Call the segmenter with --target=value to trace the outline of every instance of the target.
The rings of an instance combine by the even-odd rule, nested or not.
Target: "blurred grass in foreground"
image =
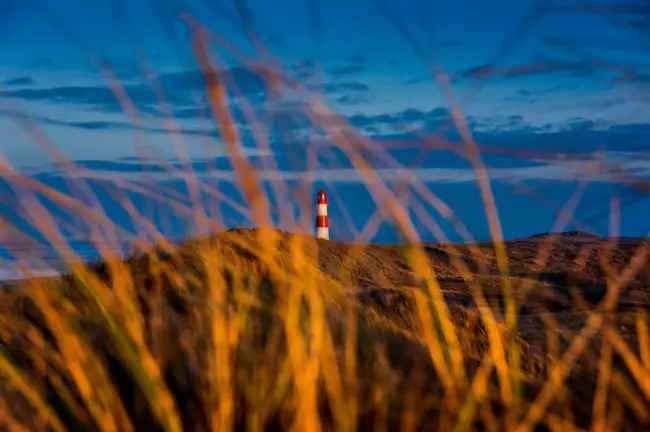
[[[208,52],[207,41],[216,38],[187,17],[194,34],[194,52],[204,77],[214,119],[231,160],[250,219],[260,229],[227,231],[206,216],[198,199],[205,186],[191,171],[186,180],[194,205],[186,209],[207,232],[220,233],[180,245],[171,244],[123,197],[119,202],[157,246],[144,246],[127,261],[118,257],[106,246],[116,241],[116,231],[100,207],[57,191],[2,164],[0,172],[18,188],[32,225],[62,254],[70,273],[62,278],[32,279],[0,292],[0,425],[10,430],[283,430],[532,430],[541,427],[552,430],[605,430],[647,427],[650,415],[650,348],[647,310],[639,309],[622,325],[614,313],[621,295],[648,265],[648,243],[641,241],[621,267],[608,263],[615,244],[597,251],[607,288],[595,305],[584,303],[583,293],[576,293],[573,307],[582,315],[575,323],[558,322],[552,313],[539,312],[542,351],[522,336],[520,329],[526,297],[543,285],[542,276],[552,257],[554,238],[535,243],[537,249],[525,267],[540,280],[514,276],[485,166],[460,112],[454,109],[454,122],[462,136],[467,159],[475,169],[494,245],[447,246],[442,267],[429,247],[420,244],[408,210],[413,211],[442,242],[447,239],[418,201],[409,209],[398,197],[402,190],[383,183],[363,154],[391,158],[314,96],[306,114],[346,156],[367,184],[383,218],[392,220],[405,237],[405,246],[391,249],[378,266],[364,246],[343,246],[272,230],[269,204],[257,172],[244,155],[239,129],[230,110],[226,88]],[[70,251],[56,221],[39,201],[38,195],[84,217],[105,263],[98,265],[84,264]],[[422,184],[414,182],[413,191],[471,240],[451,210]],[[255,66],[274,92],[302,88],[275,68]],[[459,304],[448,301],[440,273],[452,273],[472,301]],[[311,188],[307,179],[301,201],[307,209],[296,228],[310,227]],[[138,121],[131,102],[108,73],[108,77],[126,112]],[[367,265],[385,284],[367,287],[359,276]],[[571,220],[571,201],[554,228],[561,231]],[[579,250],[575,255],[576,272],[593,251]],[[289,197],[281,184],[273,184],[277,200]],[[631,326],[633,338],[624,338],[619,331],[621,325]],[[258,147],[269,146],[262,131],[258,131]],[[54,147],[43,141],[53,158],[62,161]],[[393,272],[408,274],[407,279],[390,280]],[[557,334],[574,323],[566,340]],[[361,237],[377,228],[373,219]]]

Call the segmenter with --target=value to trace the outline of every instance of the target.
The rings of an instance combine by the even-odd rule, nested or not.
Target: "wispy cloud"
[[[361,128],[387,128],[394,131],[400,130],[402,125],[406,124],[421,123],[422,128],[430,129],[440,125],[449,121],[450,117],[448,110],[442,106],[428,111],[424,111],[417,109],[407,109],[397,113],[391,113],[375,115],[367,115],[359,114],[351,116],[349,120],[353,126]]]
[[[321,90],[324,92],[329,94],[346,93],[352,93],[369,92],[370,90],[369,86],[362,82],[348,81],[350,82],[338,82],[326,83],[320,86],[314,85],[310,86],[309,89],[317,91]]]
[[[0,109],[0,117],[6,117],[35,122],[46,125],[97,131],[124,130],[131,131],[140,131],[158,134],[166,134],[177,133],[183,135],[209,136],[216,137],[219,133],[216,128],[192,128],[182,127],[173,131],[167,128],[159,127],[152,127],[128,122],[116,121],[72,121],[60,120],[44,116],[31,115],[16,111]]]
[[[548,48],[563,51],[570,55],[574,55],[590,50],[600,53],[602,55],[604,51],[631,52],[638,52],[643,51],[647,48],[641,43],[635,43],[627,39],[612,39],[597,37],[570,37],[546,36],[541,39],[542,45]]]
[[[120,112],[122,108],[117,97],[109,86],[105,84],[96,85],[71,85],[43,88],[24,88],[0,91],[0,98],[73,105],[111,113]],[[160,85],[165,101],[174,106],[195,105],[195,97],[205,94],[203,76],[199,71],[193,70],[184,71],[162,74],[155,79],[156,84]],[[222,79],[227,83],[234,96],[263,96],[267,90],[266,82],[257,72],[250,69],[236,67],[220,71]],[[123,87],[128,96],[140,110],[153,115],[157,114],[162,101],[152,86],[143,82],[124,83]]]
[[[573,2],[560,2],[552,6],[555,12],[599,15],[607,18],[614,26],[648,34],[650,31],[650,4],[644,0],[626,0],[615,2],[595,1]]]
[[[630,183],[650,176],[650,160],[646,155],[633,152],[618,152],[608,154],[563,160],[563,159],[541,162],[533,166],[497,168],[488,169],[490,180],[512,183],[531,181],[576,181]],[[378,179],[385,182],[416,183],[461,183],[477,181],[476,172],[470,168],[385,168],[375,170]],[[260,180],[269,182],[282,181],[288,182],[299,181],[341,183],[366,183],[366,179],[359,171],[349,168],[325,168],[313,170],[274,170],[260,169],[256,172]],[[93,170],[88,173],[84,173],[84,177],[104,180],[132,178],[139,179],[139,174],[145,171],[154,176],[149,178],[167,181],[173,179],[174,173],[154,165],[143,165],[132,163],[85,161],[83,165]],[[209,169],[206,164],[198,166],[201,170],[196,170],[197,166],[190,166],[200,177],[231,182],[237,182],[236,174],[230,169],[219,169],[224,164],[217,164],[215,169]],[[178,171],[182,171],[184,166],[173,166]]]
[[[349,94],[338,97],[336,100],[339,104],[349,106],[354,106],[362,104],[368,102],[368,98],[363,95],[352,95]]]
[[[7,80],[2,83],[3,85],[11,87],[16,86],[32,86],[36,84],[35,80],[33,78],[26,76],[21,76],[23,77],[18,77],[10,79]]]
[[[551,60],[516,66],[506,67],[499,67],[490,64],[486,64],[474,67],[461,71],[456,74],[455,79],[466,79],[483,80],[493,78],[513,78],[529,76],[537,76],[551,74],[562,73],[577,77],[583,77],[593,75],[600,64],[592,62],[580,60],[576,61],[549,61]]]
[[[122,82],[123,89],[140,113],[156,118],[167,117],[169,113],[175,118],[180,120],[203,119],[210,113],[209,105],[206,99],[203,77],[197,69],[162,74],[154,78],[151,83],[138,80]],[[86,85],[69,85],[53,87],[36,88],[28,85],[32,83],[31,78],[26,77],[5,82],[6,89],[0,88],[0,100],[21,100],[26,102],[55,104],[107,114],[123,113],[123,107],[114,91],[108,84]],[[238,67],[223,70],[219,73],[231,94],[230,102],[233,108],[236,119],[241,122],[245,120],[237,105],[244,99],[253,103],[253,108],[257,111],[275,110],[259,102],[265,101],[268,91],[267,82],[257,70]],[[358,105],[367,99],[371,89],[366,83],[358,81],[335,81],[308,85],[310,90],[335,96],[339,103],[346,105]],[[49,120],[45,118],[34,119],[52,124],[88,129],[123,129],[132,128],[128,124],[111,121],[76,122]],[[309,61],[295,67],[296,74],[311,74],[315,66]],[[207,134],[207,131],[188,130],[187,133]],[[163,101],[168,109],[163,110]]]
[[[644,73],[630,67],[626,67],[621,74],[613,79],[612,82],[616,83],[633,84],[645,84],[650,83],[650,73]]]
[[[111,89],[106,86],[62,86],[61,87],[30,89],[24,89],[0,91],[0,98],[9,99],[18,99],[28,101],[59,103],[78,105],[102,110],[108,112],[120,112],[121,108],[118,100]],[[138,102],[141,107],[155,104],[157,99],[154,93],[150,88],[140,85],[137,86],[131,85],[127,87],[128,95]]]

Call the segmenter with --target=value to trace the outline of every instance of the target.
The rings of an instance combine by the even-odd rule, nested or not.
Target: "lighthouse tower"
[[[321,189],[317,194],[317,205],[316,228],[316,237],[319,239],[324,239],[329,240],[329,226],[327,204],[328,206],[327,196],[325,192]]]

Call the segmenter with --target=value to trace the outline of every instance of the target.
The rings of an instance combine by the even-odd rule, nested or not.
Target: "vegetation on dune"
[[[540,423],[550,427],[586,427],[600,420],[609,426],[628,427],[647,425],[648,325],[645,313],[631,306],[614,316],[592,308],[576,310],[571,299],[558,299],[551,284],[528,303],[537,308],[536,324],[521,328],[519,337],[511,339],[498,318],[490,330],[469,291],[451,273],[440,279],[448,323],[442,322],[425,279],[408,266],[402,247],[352,246],[269,230],[235,230],[172,248],[147,248],[129,260],[79,268],[63,278],[32,280],[3,292],[0,325],[3,423],[33,429],[171,430],[242,429],[363,429],[424,428],[534,428],[521,421],[543,408]],[[507,407],[495,367],[495,339],[516,345],[523,355],[517,378],[521,388]],[[450,253],[443,244],[426,254],[430,268],[447,267]],[[584,403],[602,399],[614,409],[606,415]],[[499,292],[484,290],[496,315]],[[596,333],[584,336],[594,319],[602,320]],[[540,396],[551,387],[555,393],[545,407]],[[583,340],[582,350],[567,360],[577,340]],[[629,285],[647,288],[647,281],[635,280]],[[462,259],[472,258],[467,251],[455,250]],[[456,342],[447,342],[445,325]],[[526,283],[523,276],[514,287]]]

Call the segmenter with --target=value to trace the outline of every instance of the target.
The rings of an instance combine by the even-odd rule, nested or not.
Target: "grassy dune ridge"
[[[539,403],[537,398],[574,340],[606,296],[605,272],[595,255],[586,257],[582,271],[576,271],[573,263],[587,246],[601,251],[609,241],[569,234],[537,237],[507,243],[515,295],[519,301],[519,335],[510,339],[501,319],[497,319],[497,336],[518,347],[522,354],[517,380],[522,385],[513,408],[504,406],[492,360],[494,345],[466,280],[451,262],[461,261],[472,269],[494,314],[504,306],[492,245],[460,246],[450,244],[410,246],[350,245],[272,230],[231,230],[210,238],[143,250],[127,261],[116,261],[80,269],[60,278],[30,280],[2,292],[0,329],[3,421],[32,428],[112,430],[242,428],[253,430],[297,427],[301,429],[430,428],[453,427],[460,429],[514,427]],[[616,408],[604,418],[619,427],[640,428],[648,424],[647,385],[647,311],[650,304],[650,274],[646,265],[621,292],[618,310],[604,313],[604,323],[571,366],[540,421],[550,427],[554,422],[586,427],[598,419],[585,401],[595,399],[605,351],[610,367],[609,403]],[[409,248],[419,247],[436,273],[462,359],[460,372],[453,370],[453,345],[446,341],[444,326],[429,296],[426,280],[408,262]],[[555,259],[542,275],[528,271],[541,243],[553,236]],[[645,240],[621,239],[611,253],[612,266],[623,267]],[[507,411],[517,409],[512,425],[507,425]],[[462,378],[445,381],[458,372]]]

